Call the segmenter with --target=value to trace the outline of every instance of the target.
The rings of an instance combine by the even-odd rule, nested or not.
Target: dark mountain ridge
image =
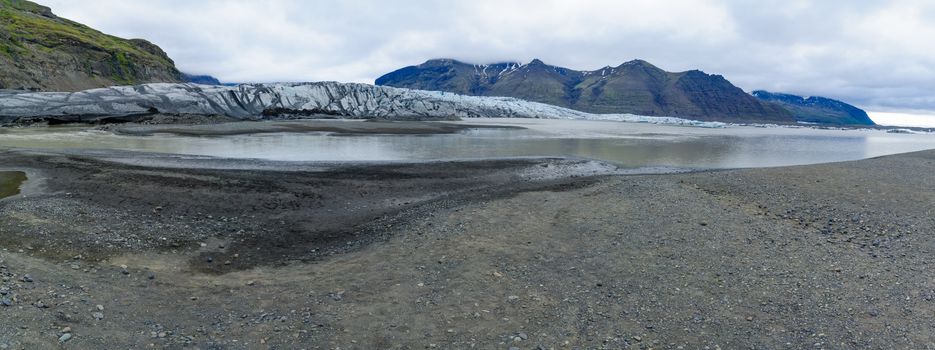
[[[780,104],[792,113],[796,120],[811,123],[849,125],[876,125],[864,110],[838,100],[817,96],[805,97],[789,94],[769,92],[762,90],[752,91],[752,95],[764,101]]]
[[[445,91],[469,95],[513,97],[565,107],[592,113],[628,113],[653,116],[670,116],[701,120],[713,120],[731,122],[754,122],[795,123],[792,113],[777,105],[760,101],[733,85],[722,76],[707,74],[701,71],[667,72],[643,60],[633,60],[614,67],[606,67],[591,71],[580,71],[549,65],[537,59],[525,64],[510,62],[482,65],[470,64],[450,59],[435,59],[416,66],[406,67],[377,78],[375,84],[415,89]]]
[[[210,75],[202,75],[192,74],[181,72],[181,78],[183,82],[195,83],[205,85],[222,85],[222,83],[216,78]]]

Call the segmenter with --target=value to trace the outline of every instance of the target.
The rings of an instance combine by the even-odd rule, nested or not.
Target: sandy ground
[[[0,200],[0,302],[0,348],[21,349],[47,348],[354,349],[601,349],[739,349],[935,349],[935,274],[929,266],[935,252],[935,151],[824,165],[659,175],[618,175],[594,162],[549,159],[279,168],[273,164],[232,171],[216,160],[211,170],[161,166],[174,162],[170,157],[144,166],[108,160],[100,155],[7,151],[0,154],[3,170],[23,170],[29,177],[21,195]]]

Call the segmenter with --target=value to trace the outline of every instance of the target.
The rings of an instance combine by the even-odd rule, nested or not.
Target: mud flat
[[[935,272],[929,267],[935,250],[935,152],[929,151],[850,162],[794,167],[653,175],[619,175],[612,167],[589,161],[548,159],[321,166],[267,162],[248,167],[238,161],[212,160],[210,170],[163,155],[148,155],[146,165],[127,164],[124,154],[10,150],[0,153],[0,163],[30,175],[22,195],[0,200],[0,344],[12,349],[56,347],[89,348],[306,348],[311,349],[550,348],[932,348],[935,341]]]
[[[470,124],[446,123],[419,121],[394,121],[374,119],[362,120],[347,120],[307,119],[305,120],[277,121],[245,121],[214,124],[188,125],[111,125],[104,128],[118,134],[144,136],[159,133],[165,133],[188,136],[223,136],[285,132],[298,133],[322,132],[346,135],[381,134],[394,134],[407,135],[455,133],[469,129],[498,128],[503,129],[520,129],[520,127],[500,125],[493,126]]]

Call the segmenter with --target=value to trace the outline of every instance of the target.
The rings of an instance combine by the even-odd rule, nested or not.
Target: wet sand
[[[0,200],[0,297],[11,306],[0,306],[0,344],[12,348],[144,348],[298,348],[319,349],[606,348],[932,348],[935,341],[935,274],[928,267],[935,251],[935,150],[852,162],[793,167],[654,175],[616,175],[613,169],[595,162],[543,159],[330,166],[294,165],[282,170],[273,161],[247,169],[238,161],[212,160],[212,169],[200,169],[168,156],[150,155],[145,165],[113,161],[127,154],[14,151],[0,153],[5,168],[25,171],[29,177],[21,195]]]

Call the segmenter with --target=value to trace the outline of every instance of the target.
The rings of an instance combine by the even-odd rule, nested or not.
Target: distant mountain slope
[[[78,23],[54,15],[48,7],[21,0],[0,0],[0,82],[0,89],[23,89],[57,91],[74,91],[97,87],[155,82],[180,82],[180,74],[173,62],[160,47],[141,39],[124,39],[108,35]]]
[[[185,73],[181,73],[181,79],[183,82],[187,82],[206,85],[222,85],[220,81],[216,78],[212,76],[208,75],[196,75]]]
[[[790,111],[797,121],[816,123],[847,125],[875,125],[866,112],[852,105],[837,100],[821,97],[803,97],[794,95],[757,90],[752,92],[752,95],[762,100],[779,104]]]
[[[593,71],[579,71],[548,65],[538,59],[526,64],[508,62],[489,65],[473,65],[449,59],[437,59],[415,66],[406,67],[382,76],[375,81],[377,85],[452,92],[462,94],[485,96],[507,96],[556,105],[592,113],[627,113],[652,116],[668,116],[692,119],[732,122],[763,122],[790,123],[795,122],[790,112],[774,104],[762,102],[734,86],[720,75],[710,75],[697,70],[675,73],[667,72],[641,60],[630,61],[616,67],[607,67]]]

